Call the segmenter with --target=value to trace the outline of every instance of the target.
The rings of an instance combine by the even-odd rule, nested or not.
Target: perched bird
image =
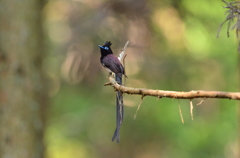
[[[118,84],[122,85],[122,76],[125,75],[124,68],[118,58],[114,56],[110,46],[113,44],[109,41],[106,41],[106,42],[103,46],[99,45],[100,49],[101,55],[100,61],[103,66],[109,71],[115,73],[115,77]],[[112,140],[113,142],[116,138],[116,142],[119,143],[120,137],[120,127],[122,123],[123,119],[124,110],[123,105],[123,99],[122,92],[118,91],[116,97],[116,129],[112,138]]]

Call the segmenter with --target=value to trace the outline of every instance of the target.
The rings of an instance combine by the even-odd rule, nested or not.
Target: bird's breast
[[[104,65],[104,63],[102,63],[103,66],[107,71],[112,72],[111,70]]]

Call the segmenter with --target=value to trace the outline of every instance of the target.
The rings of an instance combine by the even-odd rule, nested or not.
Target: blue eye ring
[[[100,45],[98,46],[101,48],[107,50],[109,50],[109,47],[106,46],[104,47]]]

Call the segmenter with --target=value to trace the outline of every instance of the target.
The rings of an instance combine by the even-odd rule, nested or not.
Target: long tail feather
[[[112,140],[113,142],[116,138],[116,142],[119,143],[120,139],[120,127],[122,123],[123,119],[124,112],[123,103],[123,99],[122,92],[119,92],[118,90],[116,97],[116,128],[114,134],[112,138]],[[117,76],[116,74],[116,81],[120,84],[122,85],[122,74],[118,74]]]

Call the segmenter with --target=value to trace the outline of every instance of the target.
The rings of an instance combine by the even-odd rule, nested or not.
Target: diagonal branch
[[[218,98],[227,99],[240,100],[240,93],[236,92],[230,92],[214,91],[194,90],[187,92],[169,91],[161,90],[157,90],[140,88],[136,88],[128,87],[121,85],[120,85],[116,82],[114,78],[110,77],[108,78],[110,82],[105,84],[105,86],[110,85],[114,87],[117,91],[120,91],[124,93],[134,95],[151,96],[160,98],[164,97],[168,98],[185,99],[204,98]]]

